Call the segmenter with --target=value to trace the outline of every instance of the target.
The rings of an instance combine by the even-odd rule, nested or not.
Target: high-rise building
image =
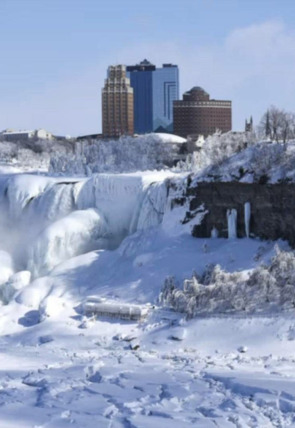
[[[134,131],[133,123],[134,119],[133,94],[133,89],[130,85],[130,80],[126,75],[126,67],[123,65],[119,65],[115,66],[110,66],[108,69],[107,79],[105,79],[105,84],[102,90],[102,130],[103,136],[107,138],[114,137],[118,137],[122,135],[133,135]]]
[[[225,100],[217,100],[211,99],[208,93],[202,87],[195,87],[183,94],[183,100],[175,101],[173,106],[174,128],[174,133],[185,138],[189,135],[200,135],[207,136],[219,130],[222,132],[229,132],[232,128],[232,106],[231,101]]]
[[[178,99],[179,95],[179,77],[178,66],[171,64],[163,64],[163,68],[157,68],[146,59],[136,65],[127,66],[127,74],[130,78],[131,85],[134,90],[134,131],[141,134],[156,131],[173,132],[173,101]]]

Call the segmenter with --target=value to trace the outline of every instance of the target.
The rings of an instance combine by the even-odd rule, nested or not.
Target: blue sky
[[[108,65],[119,63],[132,64],[146,58],[158,65],[167,62],[179,64],[181,94],[193,86],[202,86],[214,98],[232,99],[233,103],[233,129],[238,130],[243,128],[245,118],[253,114],[255,124],[271,104],[295,112],[295,0],[109,0],[0,0],[0,130],[8,127],[20,129],[45,128],[57,134],[79,135],[101,131],[101,89]]]

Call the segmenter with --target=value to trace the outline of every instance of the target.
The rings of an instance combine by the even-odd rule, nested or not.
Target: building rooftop
[[[198,86],[196,86],[192,87],[189,91],[186,92],[201,92],[207,94],[208,94],[202,87]]]
[[[150,66],[154,65],[149,61],[146,59],[145,59],[138,64],[136,65]]]
[[[34,132],[33,130],[17,130],[7,129],[2,132],[3,136],[4,135],[10,134],[8,135],[15,134],[28,134]]]

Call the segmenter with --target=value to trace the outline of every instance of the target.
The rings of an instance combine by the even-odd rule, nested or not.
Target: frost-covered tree
[[[197,172],[209,166],[218,166],[231,156],[241,151],[251,144],[256,142],[256,138],[254,134],[239,132],[230,132],[222,134],[219,132],[207,137],[198,148],[197,150],[187,156],[187,160],[180,162],[176,167],[181,170],[189,170],[195,172]],[[198,146],[199,142],[198,141],[194,144]],[[192,142],[190,142],[191,146]]]
[[[175,310],[185,314],[190,318],[202,313],[227,313],[244,312],[253,313],[272,310],[272,311],[293,310],[295,306],[295,255],[293,251],[288,252],[277,250],[277,254],[273,257],[269,266],[261,265],[256,268],[249,274],[241,272],[226,272],[218,265],[207,267],[201,277],[194,275],[189,279],[185,280],[181,289],[173,277],[166,278],[160,300],[162,304],[171,307]]]
[[[169,136],[167,137],[168,141],[164,141],[161,137],[156,134],[147,134],[136,138],[130,137],[123,137],[118,140],[109,141],[95,140],[79,142],[75,143],[75,150],[73,154],[64,154],[58,153],[51,157],[50,166],[50,172],[55,173],[61,173],[87,175],[94,173],[111,172],[111,173],[130,172],[140,170],[147,170],[162,169],[166,167],[171,167],[183,144],[173,143],[173,137],[171,137],[171,143],[169,143]]]
[[[260,123],[258,127],[259,132],[262,138],[265,137],[277,142],[280,141],[285,142],[289,140],[294,138],[295,134],[295,118],[294,113],[285,111],[274,106],[271,106],[265,113],[261,119]]]

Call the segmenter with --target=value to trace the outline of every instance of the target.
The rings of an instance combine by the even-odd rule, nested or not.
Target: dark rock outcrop
[[[202,224],[194,227],[193,231],[193,235],[197,237],[210,237],[212,228],[217,228],[219,237],[227,237],[227,209],[237,209],[237,233],[238,237],[245,237],[244,204],[248,201],[251,205],[250,232],[250,236],[256,236],[265,239],[274,240],[281,239],[288,240],[291,245],[295,248],[295,184],[268,184],[229,182],[203,182],[194,187],[188,188],[187,195],[190,199],[190,213],[195,212],[197,208],[203,204],[205,208],[208,212],[203,219]]]

